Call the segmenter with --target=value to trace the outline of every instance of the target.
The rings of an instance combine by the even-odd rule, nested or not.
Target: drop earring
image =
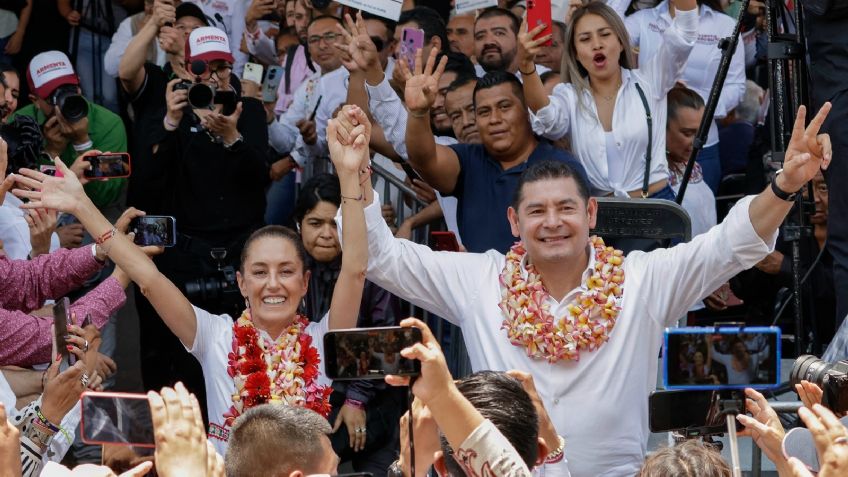
[[[245,301],[245,306],[246,310],[250,310],[250,303],[247,297],[244,297]]]

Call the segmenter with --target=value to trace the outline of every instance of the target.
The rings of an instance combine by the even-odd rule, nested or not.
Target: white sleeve
[[[531,477],[531,473],[521,457],[509,441],[497,428],[492,422],[486,419],[469,435],[459,448],[454,451],[456,460],[466,471],[467,475],[489,475],[523,477]]]
[[[11,260],[25,260],[29,254],[32,248],[28,227],[23,217],[18,216],[11,210],[11,206],[2,206],[0,209],[0,238],[3,242],[3,246],[6,256]]]
[[[366,81],[366,88],[369,95],[369,108],[373,117],[383,130],[386,138],[393,148],[404,160],[408,159],[407,148],[405,138],[408,116],[407,110],[399,97],[390,85],[386,75],[378,86],[371,86]]]
[[[233,67],[233,73],[241,79],[245,63],[249,60],[248,54],[241,51],[241,40],[246,29],[245,18],[246,14],[246,10],[249,0],[237,0],[234,4],[231,20],[231,25],[230,44],[232,54],[235,60]]]
[[[731,355],[727,354],[720,353],[714,349],[713,350],[711,357],[712,360],[717,362],[725,366],[729,366],[731,363]]]
[[[534,133],[545,137],[552,140],[557,140],[565,136],[568,132],[570,128],[570,107],[569,103],[577,100],[574,93],[573,87],[569,84],[560,83],[556,85],[552,93],[549,97],[549,104],[539,110],[534,114],[531,113],[531,122]]]
[[[656,100],[662,100],[682,76],[686,62],[697,38],[699,21],[699,12],[697,8],[689,11],[678,10],[671,27],[664,32],[660,48],[657,53],[644,63],[640,63],[639,71],[650,83]]]
[[[631,46],[638,48],[640,42],[641,24],[641,20],[645,13],[636,12],[628,17],[622,17],[630,39]]]
[[[184,348],[196,358],[202,367],[207,353],[213,350],[209,349],[215,341],[220,338],[227,329],[233,327],[233,319],[228,315],[214,315],[196,306],[192,306],[195,312],[196,328],[196,332],[192,348],[187,347],[183,344]]]
[[[257,26],[257,31],[254,35],[245,29],[244,36],[245,42],[249,53],[267,64],[278,64],[278,60],[277,56],[276,47],[273,40],[267,36],[265,32]]]
[[[692,304],[713,292],[734,275],[755,265],[773,250],[778,233],[777,230],[766,244],[754,229],[749,216],[749,208],[753,195],[740,200],[731,210],[723,222],[689,241],[670,248],[656,250],[649,253],[633,252],[625,258],[625,274],[632,272],[626,280],[634,279],[641,282],[642,289],[650,291],[650,296],[636,298],[639,302],[628,305],[638,307],[663,327],[672,326],[678,318],[684,315]]]
[[[306,80],[294,93],[291,105],[277,121],[278,125],[269,128],[269,141],[274,150],[281,154],[288,154],[295,150],[298,141],[301,137],[300,132],[296,125],[299,120],[306,118],[306,96],[307,86],[310,80]]]
[[[379,197],[375,190],[373,203],[365,208],[369,256],[367,279],[391,293],[448,320],[452,323],[460,325],[466,314],[463,310],[479,305],[479,286],[485,286],[485,280],[491,277],[497,277],[500,271],[492,252],[485,254],[432,251],[429,247],[394,237],[382,216]],[[343,225],[339,211],[336,218],[341,238]]]
[[[625,15],[626,11],[630,4],[632,0],[606,0],[606,4],[612,9],[620,16],[622,20],[626,20]]]
[[[133,37],[131,27],[131,17],[125,19],[119,24],[118,28],[112,37],[111,43],[104,56],[103,61],[104,69],[108,75],[114,78],[118,77],[120,61],[126,49]]]
[[[715,119],[725,118],[729,112],[738,106],[744,97],[746,89],[745,58],[745,52],[744,43],[740,36],[736,50],[733,54],[726,78],[715,111]]]

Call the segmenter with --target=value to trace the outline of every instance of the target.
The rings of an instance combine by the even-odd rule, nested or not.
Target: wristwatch
[[[231,143],[228,144],[224,143],[223,145],[224,149],[231,151],[237,149],[242,143],[243,145],[244,139],[243,137],[240,133],[237,138]]]
[[[787,192],[781,189],[777,184],[777,179],[778,175],[782,173],[784,169],[779,169],[775,174],[775,176],[771,183],[771,189],[775,196],[785,201],[794,201],[799,191],[791,192]]]

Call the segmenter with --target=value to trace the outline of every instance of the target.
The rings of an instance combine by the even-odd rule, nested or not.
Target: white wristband
[[[80,152],[86,151],[92,149],[93,147],[93,143],[90,139],[84,143],[80,144],[73,144],[73,147],[75,151]]]

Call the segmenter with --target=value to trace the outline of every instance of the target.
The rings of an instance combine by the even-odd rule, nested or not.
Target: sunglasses
[[[370,38],[372,42],[375,46],[378,52],[382,52],[385,47],[385,45],[384,40],[378,37],[372,36]]]

